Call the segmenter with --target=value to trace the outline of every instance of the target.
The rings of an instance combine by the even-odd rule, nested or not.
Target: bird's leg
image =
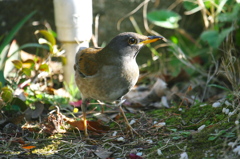
[[[83,99],[81,106],[83,116],[84,132],[85,137],[88,137],[87,124],[86,113],[88,101],[88,99]]]
[[[128,127],[130,131],[132,136],[133,136],[133,132],[134,133],[139,136],[140,136],[132,127],[128,121],[128,120],[125,114],[123,109],[122,108],[122,103],[124,103],[125,99],[121,98],[119,103],[116,105],[118,105],[121,112],[126,123],[126,124]]]

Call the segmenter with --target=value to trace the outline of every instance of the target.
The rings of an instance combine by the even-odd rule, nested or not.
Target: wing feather
[[[103,48],[86,48],[88,49],[80,50],[76,55],[76,62],[74,66],[75,71],[80,71],[78,72],[84,76],[91,76],[95,75],[98,71],[99,67],[100,69],[100,64],[97,62],[96,57],[96,53],[100,51]]]

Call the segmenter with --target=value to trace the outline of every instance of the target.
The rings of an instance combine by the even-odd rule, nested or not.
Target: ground
[[[187,154],[189,158],[203,158],[208,159],[229,158],[238,158],[237,154],[233,153],[233,149],[228,144],[235,141],[238,136],[235,123],[236,115],[230,117],[222,112],[225,104],[215,108],[211,105],[201,105],[197,104],[191,107],[183,106],[172,106],[169,108],[153,109],[145,111],[138,111],[135,113],[126,113],[129,122],[134,121],[132,125],[139,135],[134,134],[131,136],[122,117],[118,115],[108,123],[100,122],[106,126],[109,126],[110,130],[102,133],[89,131],[89,138],[85,138],[82,132],[75,129],[69,129],[64,133],[55,133],[50,135],[45,133],[30,132],[30,127],[24,135],[20,133],[15,134],[11,133],[6,134],[4,133],[1,134],[1,157],[15,158],[17,156],[20,158],[30,158],[34,157],[43,158],[58,158],[62,157],[67,158],[129,158],[133,159],[140,158],[181,158],[181,155]],[[60,127],[69,125],[64,123]],[[92,121],[96,121],[96,118],[91,118]]]

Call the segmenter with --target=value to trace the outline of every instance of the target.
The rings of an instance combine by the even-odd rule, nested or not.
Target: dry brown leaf
[[[35,146],[30,146],[32,145],[29,146],[25,144],[25,145],[22,146],[23,149],[25,149],[29,150],[37,147]]]
[[[93,131],[100,133],[104,133],[108,131],[109,131],[110,128],[107,126],[105,126],[96,121],[87,121],[87,125],[88,125],[87,129]],[[74,127],[78,128],[80,130],[84,130],[84,127],[83,120],[78,121],[74,120],[67,120],[69,121],[65,121],[69,124]]]

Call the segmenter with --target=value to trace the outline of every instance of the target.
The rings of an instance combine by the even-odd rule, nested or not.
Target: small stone
[[[221,103],[220,102],[216,102],[212,104],[212,107],[216,108],[221,106]]]
[[[116,141],[124,142],[126,140],[122,137],[120,137],[116,139],[118,140]]]
[[[163,155],[161,150],[159,149],[157,149],[157,153],[159,156]]]
[[[137,120],[132,119],[129,124],[131,125],[137,122],[135,121]]]
[[[117,131],[114,131],[112,135],[112,136],[116,136],[117,135]]]
[[[234,142],[230,142],[229,141],[228,146],[231,146],[233,148],[236,144]]]
[[[230,106],[232,105],[230,102],[226,100],[225,103],[225,105]]]
[[[146,140],[146,141],[148,144],[152,144],[153,142],[153,141],[149,139],[150,140]]]
[[[202,131],[205,127],[207,125],[203,125],[198,128],[198,132]]]
[[[136,155],[141,156],[144,154],[141,152],[137,152]]]
[[[184,153],[181,153],[180,158],[181,159],[188,159],[188,156],[186,152],[182,152]]]
[[[229,114],[229,109],[226,108],[225,110],[225,114]]]

